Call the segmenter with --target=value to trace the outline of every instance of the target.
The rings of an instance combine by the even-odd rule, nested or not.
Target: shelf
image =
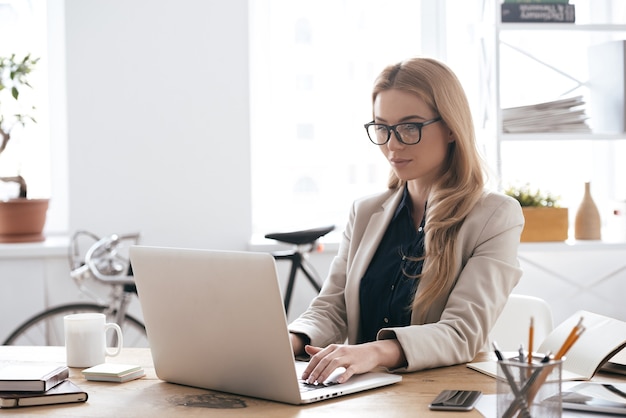
[[[501,133],[499,136],[500,140],[505,141],[526,141],[547,140],[552,141],[556,140],[563,141],[569,141],[573,140],[577,141],[584,140],[603,141],[607,140],[611,141],[616,140],[626,140],[626,133],[617,134],[617,133],[610,134],[592,133]]]
[[[519,23],[505,22],[498,25],[500,31],[570,31],[593,32],[615,32],[626,31],[626,24],[587,24],[565,23]]]
[[[597,240],[592,241],[568,240],[569,241],[557,242],[521,242],[518,250],[523,253],[528,252],[537,252],[541,253],[548,252],[593,251],[619,251],[621,252],[626,251],[626,242],[608,242]]]
[[[0,260],[7,259],[37,258],[68,257],[69,239],[67,236],[48,236],[44,242],[22,243],[4,243],[0,244]]]

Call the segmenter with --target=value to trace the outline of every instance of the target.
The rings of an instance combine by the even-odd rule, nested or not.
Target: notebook
[[[293,404],[311,403],[395,383],[401,381],[401,376],[382,372],[372,372],[355,376],[342,384],[307,386],[300,379],[304,364],[294,361],[274,259],[270,254],[262,253],[133,246],[129,252],[157,377],[168,382]]]
[[[30,406],[49,405],[67,403],[77,403],[86,402],[88,398],[88,394],[69,380],[65,380],[46,391],[40,392],[0,392],[0,409],[7,408],[14,408]]]

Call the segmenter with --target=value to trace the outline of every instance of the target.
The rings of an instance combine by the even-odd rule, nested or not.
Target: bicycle
[[[37,345],[64,346],[64,330],[63,317],[70,314],[81,313],[104,313],[108,322],[116,322],[123,330],[124,347],[148,347],[145,324],[127,312],[128,306],[137,293],[127,252],[129,246],[138,242],[139,234],[118,235],[114,234],[103,238],[86,231],[78,231],[73,235],[69,249],[70,275],[82,293],[96,302],[81,302],[64,304],[47,309],[33,316],[17,327],[4,341],[2,345]],[[101,283],[111,288],[109,294],[104,300],[87,286],[87,282]],[[85,237],[96,242],[91,244],[83,257],[80,243]],[[116,341],[112,340],[109,345],[116,345]]]
[[[276,251],[271,253],[275,260],[291,260],[291,267],[287,287],[285,292],[284,301],[285,312],[288,314],[293,288],[298,270],[302,271],[309,282],[318,292],[321,290],[321,280],[317,272],[308,260],[308,254],[314,251],[321,251],[322,247],[318,242],[319,239],[335,229],[334,225],[325,227],[281,233],[272,233],[265,235],[265,238],[272,239],[277,241],[294,245],[294,249],[282,251]]]

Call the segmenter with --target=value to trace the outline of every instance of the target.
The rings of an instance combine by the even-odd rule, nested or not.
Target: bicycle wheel
[[[21,325],[4,341],[3,345],[54,346],[65,346],[63,316],[78,313],[107,313],[107,322],[115,322],[115,313],[109,313],[107,307],[91,303],[76,303],[58,306],[39,313],[26,321]],[[119,324],[122,329],[125,347],[148,347],[148,343],[144,324],[131,315],[126,314],[124,322]]]

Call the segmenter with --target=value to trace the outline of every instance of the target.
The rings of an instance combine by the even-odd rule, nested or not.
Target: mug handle
[[[113,347],[113,350],[109,350],[111,349],[105,345],[105,352],[107,356],[116,356],[120,353],[123,346],[123,340],[122,331],[118,324],[112,323],[106,323],[104,330],[105,334],[110,329],[116,330],[117,338],[117,347]],[[105,340],[106,342],[106,337]]]

